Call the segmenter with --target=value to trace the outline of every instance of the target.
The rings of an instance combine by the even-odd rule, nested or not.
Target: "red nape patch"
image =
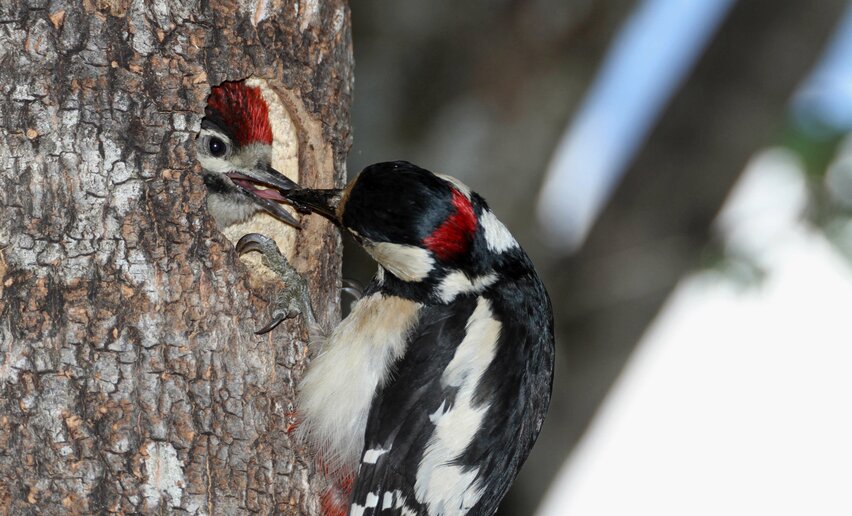
[[[470,201],[461,193],[453,188],[452,195],[452,203],[455,209],[455,213],[451,214],[446,220],[427,237],[423,241],[424,245],[441,260],[448,260],[458,256],[468,251],[470,247],[476,227],[477,221]]]
[[[227,128],[231,130],[238,145],[242,146],[254,143],[272,144],[272,132],[269,120],[268,107],[258,87],[248,87],[243,80],[238,82],[226,82],[212,88],[208,101],[207,109],[213,111],[219,115]]]

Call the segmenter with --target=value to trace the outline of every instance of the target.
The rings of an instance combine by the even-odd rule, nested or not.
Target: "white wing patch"
[[[429,420],[433,425],[437,425],[441,417],[445,414],[446,410],[446,400],[444,400],[435,412],[429,415]]]
[[[401,492],[397,490],[396,492],[385,492],[383,498],[382,509],[390,509],[394,508],[394,500],[399,498]]]
[[[375,493],[368,493],[367,498],[365,504],[365,508],[376,508],[378,504],[379,496]]]
[[[375,448],[377,449],[372,449],[365,451],[362,459],[362,463],[367,464],[376,464],[379,457],[391,450],[388,449]]]
[[[454,300],[459,294],[474,293],[480,292],[497,281],[498,277],[494,272],[471,279],[461,271],[454,271],[446,275],[437,287],[438,297],[443,301],[448,303]]]
[[[353,503],[351,508],[349,510],[349,516],[363,516],[365,509],[371,509],[378,508],[379,504],[379,497],[378,493],[367,493],[367,499],[364,501],[364,505]],[[385,493],[385,498],[389,493]]]
[[[382,498],[382,504],[380,510],[393,509],[398,509],[402,510],[398,513],[402,516],[416,516],[416,513],[409,508],[405,506],[406,500],[401,490],[396,490],[394,491],[389,491],[385,492]]]
[[[345,466],[354,470],[363,449],[364,435],[371,402],[377,386],[387,379],[390,364],[404,354],[409,333],[416,323],[421,305],[398,297],[386,297],[378,292],[357,301],[348,317],[337,326],[319,353],[312,361],[299,387],[298,406],[302,422],[298,428],[298,435],[312,444],[332,470]]]
[[[479,218],[479,222],[483,229],[487,246],[489,250],[495,253],[501,253],[513,248],[519,247],[518,243],[503,223],[499,221],[492,211],[486,209]]]
[[[481,377],[493,360],[502,325],[494,318],[488,300],[480,296],[477,306],[467,322],[467,333],[441,377],[442,384],[459,388],[454,403],[448,410],[445,403],[429,417],[436,427],[427,445],[416,476],[415,494],[418,501],[427,505],[429,513],[449,515],[463,514],[477,503],[482,495],[482,486],[476,479],[478,468],[466,471],[460,466],[450,465],[467,447],[482,424],[488,405],[473,406],[473,398]]]

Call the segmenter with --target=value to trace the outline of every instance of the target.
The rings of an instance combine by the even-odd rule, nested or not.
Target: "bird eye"
[[[219,157],[224,156],[227,150],[227,147],[224,141],[217,137],[210,137],[208,141],[208,149],[210,154],[215,157]]]

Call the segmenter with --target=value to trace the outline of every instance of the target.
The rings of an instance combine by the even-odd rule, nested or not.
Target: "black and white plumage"
[[[379,265],[378,273],[348,317],[340,323],[311,364],[299,388],[300,431],[332,465],[356,473],[349,511],[350,515],[489,515],[495,512],[539,434],[550,400],[554,357],[551,301],[526,254],[481,197],[453,178],[439,176],[404,161],[370,165],[343,190],[295,190],[286,195],[295,206],[326,215],[351,233]]]

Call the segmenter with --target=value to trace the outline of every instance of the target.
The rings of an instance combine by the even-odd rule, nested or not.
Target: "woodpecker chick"
[[[299,222],[278,203],[285,200],[281,193],[299,186],[271,166],[272,127],[269,120],[268,107],[259,88],[246,85],[244,81],[236,82],[227,82],[212,88],[197,140],[197,156],[203,170],[202,177],[208,189],[207,207],[220,229],[247,219],[260,210],[265,211],[290,225],[299,228]]]
[[[481,197],[453,177],[440,176],[406,162],[372,164],[342,190],[293,190],[283,193],[296,207],[326,216],[348,232],[379,263],[378,272],[348,317],[339,324],[312,362],[298,389],[299,431],[340,477],[357,471],[348,513],[363,515],[493,515],[510,486],[539,434],[550,400],[554,359],[553,321],[550,300],[526,253]]]

